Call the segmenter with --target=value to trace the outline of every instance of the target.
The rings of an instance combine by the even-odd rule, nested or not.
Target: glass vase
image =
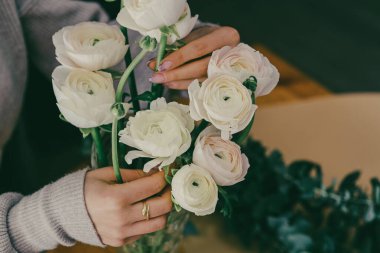
[[[183,238],[183,232],[186,224],[189,218],[189,213],[183,210],[179,212],[173,211],[169,214],[167,224],[165,229],[144,236],[135,242],[117,249],[117,253],[177,253],[180,244]]]

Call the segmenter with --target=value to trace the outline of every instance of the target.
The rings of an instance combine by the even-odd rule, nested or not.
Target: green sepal
[[[162,169],[164,170],[165,178],[166,182],[169,184],[171,184],[173,178],[174,177],[170,175],[171,169],[170,171],[170,166],[166,166]]]
[[[182,208],[176,201],[173,195],[171,195],[171,201],[172,199],[174,209],[178,212],[179,212],[183,209]]]
[[[59,119],[65,122],[69,123],[62,114],[59,114]]]
[[[92,128],[79,128],[79,129],[82,134],[83,138],[85,138],[89,135],[91,134]]]
[[[173,34],[176,35],[179,39],[180,35],[178,33],[177,29],[175,25],[176,24],[169,26],[164,26],[160,28],[160,31],[164,34],[168,36],[169,36]]]
[[[139,42],[139,44],[140,48],[146,50],[150,52],[154,51],[157,47],[158,42],[157,41],[156,39],[149,36],[144,36]]]

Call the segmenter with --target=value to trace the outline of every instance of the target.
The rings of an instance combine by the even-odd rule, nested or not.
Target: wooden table
[[[300,100],[318,96],[328,96],[332,94],[319,83],[313,80],[263,46],[258,45],[253,47],[263,53],[278,69],[281,74],[280,83],[272,93],[266,96],[258,98],[257,103],[260,106],[270,105]],[[234,238],[225,235],[220,232],[223,230],[219,221],[214,217],[197,217],[192,219],[200,232],[200,236],[191,236],[186,238],[180,251],[188,253],[194,252],[201,253],[209,253],[213,252],[224,253],[243,253],[247,252],[236,242]],[[51,253],[113,253],[116,251],[111,248],[102,249],[85,245],[79,243],[75,246],[70,248],[60,247],[55,250],[48,252]]]

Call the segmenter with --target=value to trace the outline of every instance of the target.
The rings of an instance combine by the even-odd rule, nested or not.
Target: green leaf
[[[114,79],[120,79],[123,73],[120,72],[115,70],[109,69],[103,69],[100,71],[106,72],[110,74],[111,74]]]
[[[222,207],[220,211],[225,217],[231,218],[232,216],[232,209],[233,211],[232,203],[232,199],[233,199],[222,187],[218,187],[218,189],[219,193],[222,198],[223,202]]]
[[[79,129],[82,134],[83,138],[85,138],[89,135],[91,134],[92,128],[79,128]]]
[[[171,184],[173,177],[171,174],[170,166],[166,166],[162,169],[164,170],[165,178],[165,179],[168,184]]]
[[[171,171],[173,178],[175,175],[179,170],[180,169],[178,169],[172,169]]]
[[[147,91],[145,91],[145,92],[137,96],[132,100],[128,101],[130,102],[138,100],[143,101],[151,102],[156,99],[158,98],[155,92]]]
[[[359,171],[355,171],[349,174],[344,178],[339,186],[339,191],[342,191],[349,190],[355,187],[356,185],[357,180],[360,178],[361,172]]]
[[[60,119],[65,122],[69,123],[62,114],[59,114],[59,119]]]
[[[171,195],[171,197],[173,204],[174,209],[178,212],[179,212],[183,209],[182,208],[176,201],[173,195]]]

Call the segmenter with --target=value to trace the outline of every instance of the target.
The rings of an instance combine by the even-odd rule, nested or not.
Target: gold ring
[[[142,214],[145,219],[148,220],[150,219],[150,208],[146,201],[143,202]]]

